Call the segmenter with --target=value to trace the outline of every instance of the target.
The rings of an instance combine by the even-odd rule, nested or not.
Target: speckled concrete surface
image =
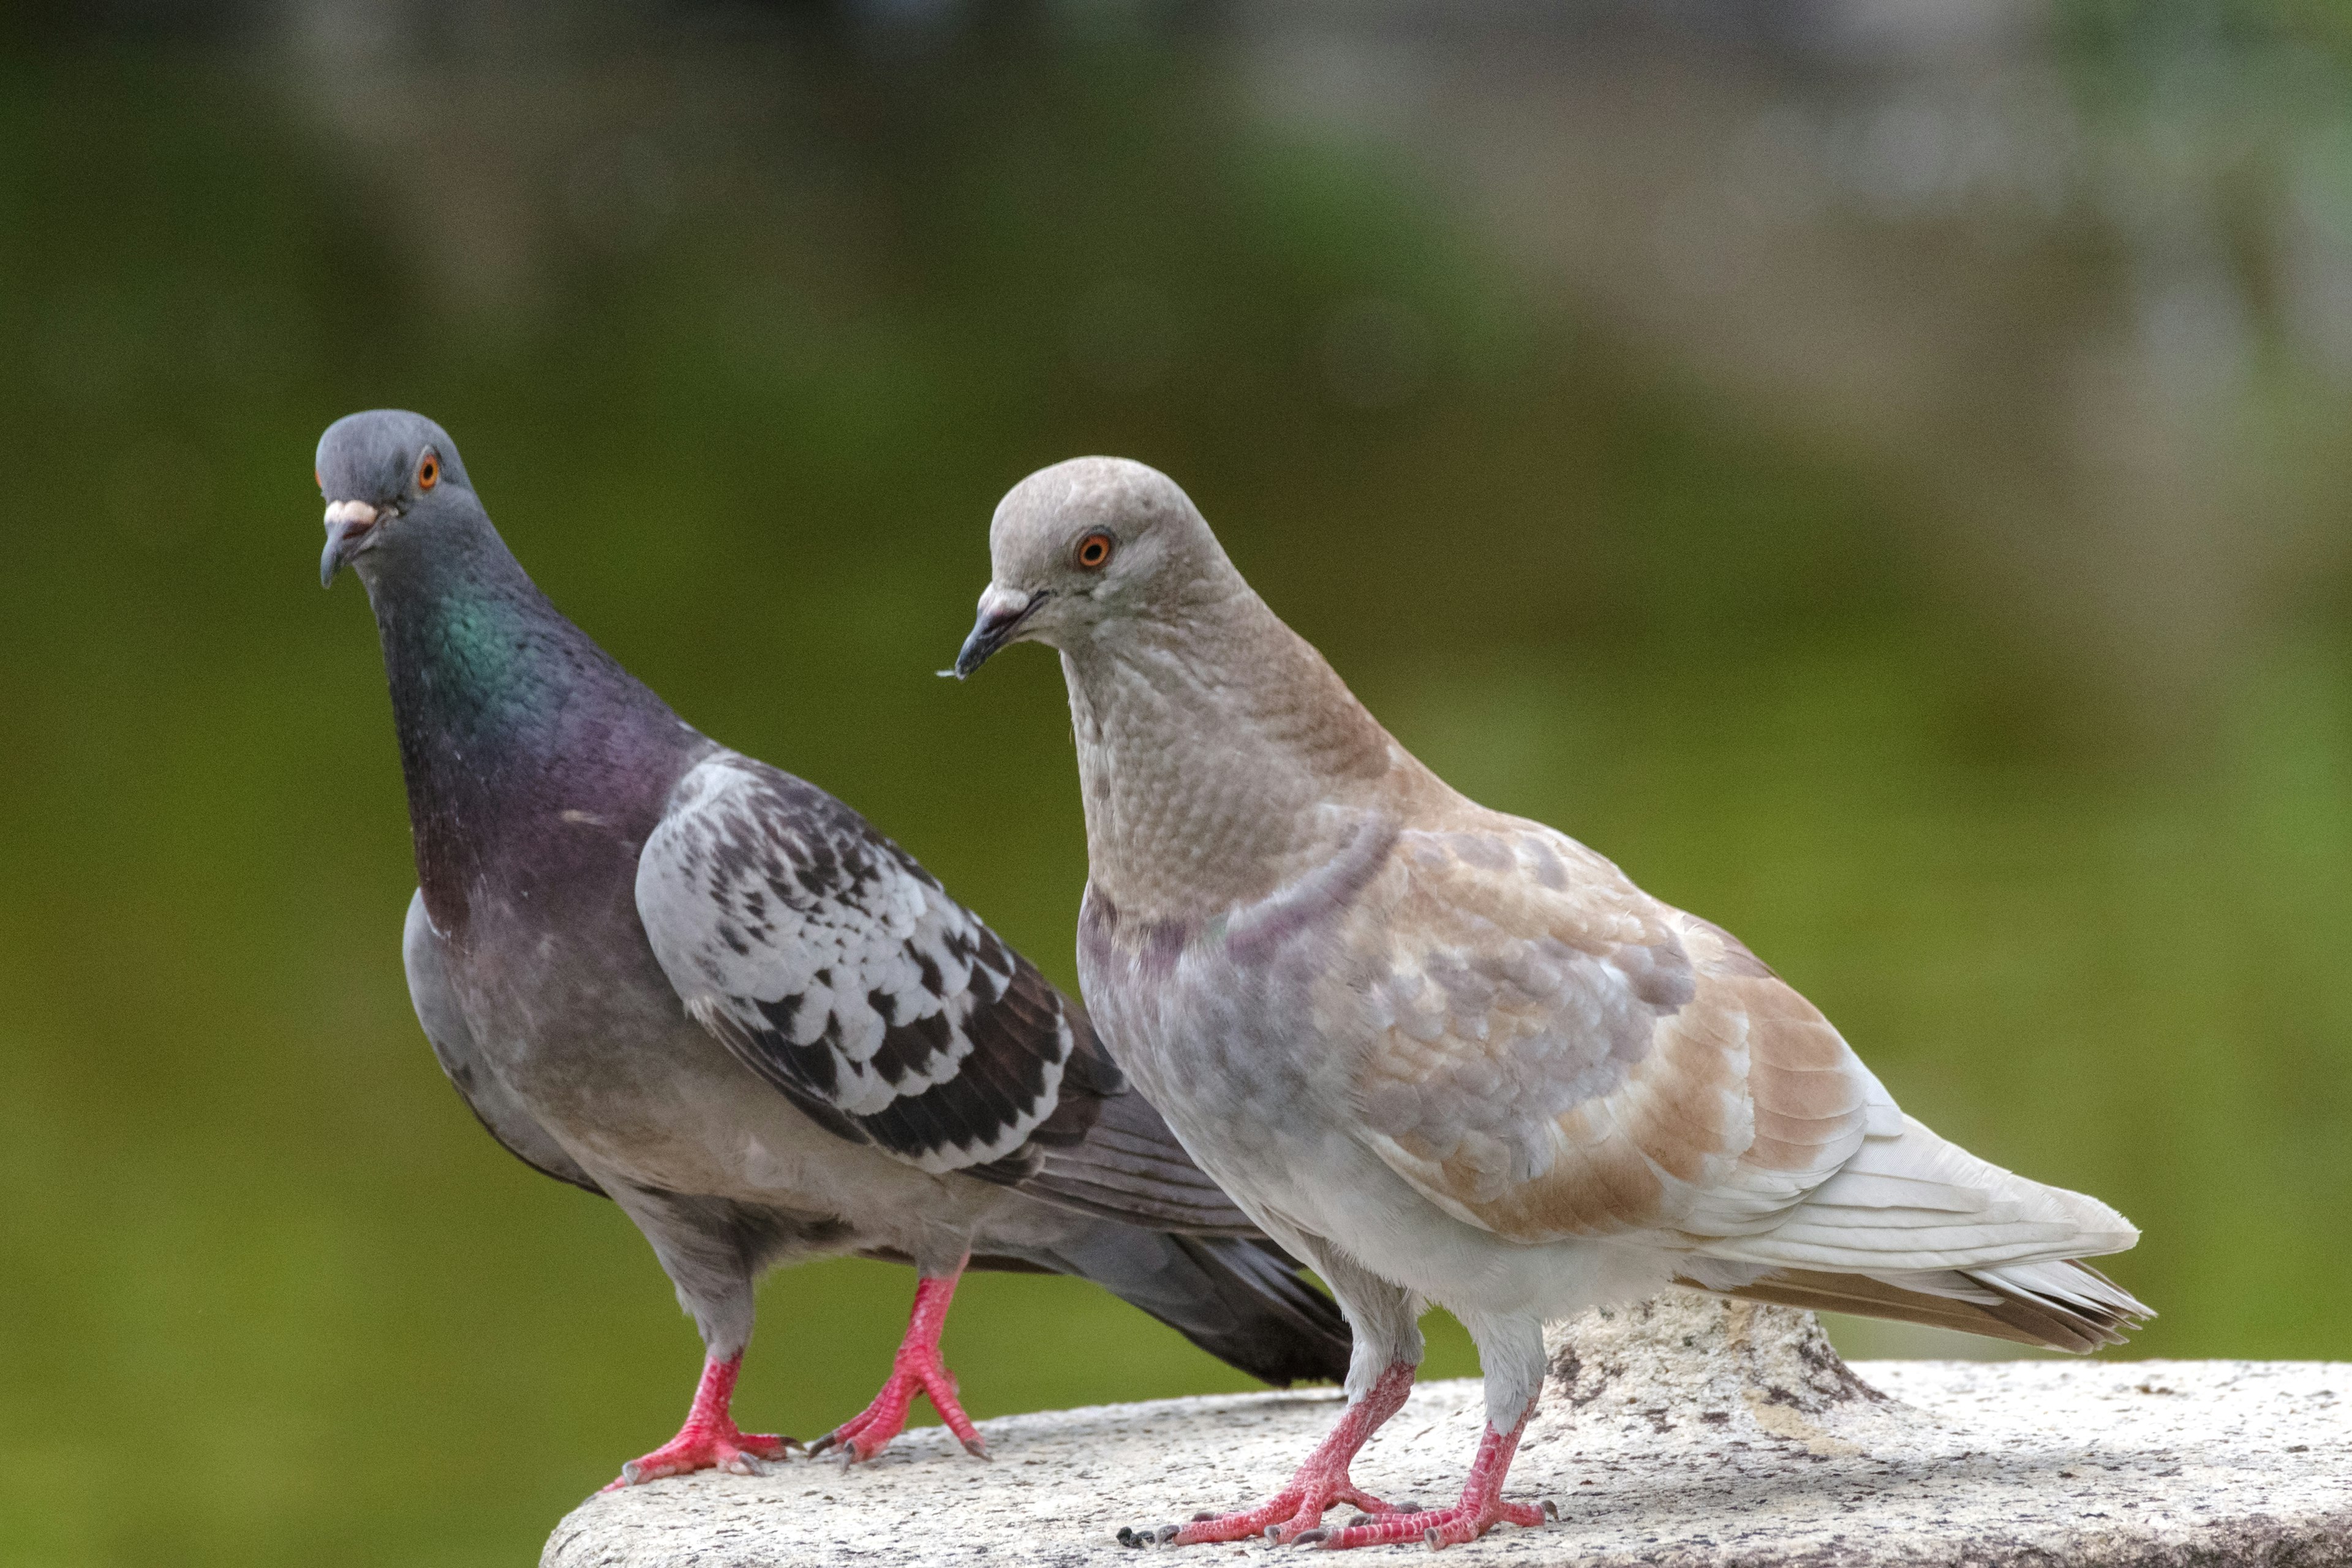
[[[2352,1563],[2352,1363],[2183,1362],[1859,1363],[1849,1375],[1801,1315],[1706,1302],[1692,1318],[1589,1320],[1555,1333],[1554,1375],[1514,1472],[1514,1496],[1558,1501],[1560,1521],[1538,1531],[1502,1530],[1447,1554],[1465,1563],[1577,1564],[1578,1568],[1873,1564],[2126,1568],[2245,1563],[2305,1568]],[[1308,1548],[1122,1548],[1116,1531],[1258,1501],[1307,1450],[1337,1412],[1328,1390],[1045,1412],[982,1424],[995,1462],[971,1460],[936,1426],[908,1435],[877,1462],[853,1470],[795,1458],[756,1479],[704,1474],[592,1499],[562,1521],[548,1543],[543,1568],[743,1568],[803,1564],[1165,1563],[1300,1555]],[[1480,1421],[1476,1384],[1426,1384],[1358,1462],[1358,1481],[1391,1500],[1450,1500],[1467,1464]]]

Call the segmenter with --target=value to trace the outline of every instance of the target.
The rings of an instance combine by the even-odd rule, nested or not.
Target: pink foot
[[[1496,1523],[1506,1522],[1524,1527],[1536,1527],[1557,1516],[1556,1506],[1548,1503],[1539,1507],[1487,1499],[1475,1504],[1465,1502],[1442,1510],[1391,1514],[1381,1518],[1333,1530],[1306,1531],[1294,1538],[1300,1543],[1337,1549],[1421,1540],[1432,1548],[1474,1541]]]
[[[1402,1405],[1412,1384],[1414,1368],[1399,1363],[1389,1367],[1364,1398],[1350,1405],[1334,1430],[1303,1464],[1284,1489],[1258,1508],[1220,1516],[1203,1512],[1181,1527],[1159,1531],[1151,1538],[1171,1540],[1177,1544],[1212,1543],[1261,1536],[1286,1544],[1317,1529],[1326,1510],[1343,1502],[1371,1515],[1391,1514],[1394,1507],[1356,1487],[1349,1476],[1350,1461],[1371,1434]],[[1121,1531],[1120,1540],[1132,1545],[1140,1540],[1133,1531]]]
[[[1539,1507],[1504,1501],[1498,1493],[1528,1419],[1525,1414],[1508,1435],[1487,1427],[1460,1500],[1452,1508],[1397,1514],[1333,1530],[1311,1530],[1294,1538],[1300,1543],[1337,1549],[1422,1540],[1431,1549],[1474,1541],[1498,1522],[1535,1528],[1558,1516],[1556,1506],[1548,1502]]]
[[[1224,1515],[1202,1513],[1178,1530],[1171,1540],[1181,1545],[1223,1542],[1260,1536],[1286,1545],[1319,1525],[1323,1513],[1335,1503],[1349,1503],[1366,1514],[1384,1515],[1395,1512],[1393,1506],[1357,1489],[1344,1468],[1311,1474],[1305,1466],[1287,1486],[1258,1508]]]
[[[624,1466],[620,1477],[602,1489],[608,1492],[656,1479],[715,1468],[740,1474],[757,1473],[755,1461],[782,1459],[796,1443],[789,1437],[740,1433],[731,1418],[730,1405],[740,1363],[740,1353],[728,1361],[707,1360],[688,1418],[677,1436],[660,1447]]]
[[[958,1401],[956,1381],[943,1362],[938,1342],[961,1268],[953,1277],[919,1279],[908,1330],[894,1361],[894,1370],[866,1410],[813,1444],[812,1455],[840,1446],[845,1462],[854,1463],[874,1458],[903,1430],[913,1397],[920,1392],[971,1455],[988,1458],[985,1443]]]

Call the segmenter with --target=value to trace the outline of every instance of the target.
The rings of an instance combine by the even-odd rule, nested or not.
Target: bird
[[[1256,1222],[1328,1283],[1354,1330],[1347,1407],[1334,1430],[1266,1504],[1129,1537],[1190,1544],[1260,1535],[1338,1548],[1419,1539],[1433,1548],[1548,1517],[1502,1489],[1545,1372],[1541,1326],[1594,1306],[1639,1301],[1671,1288],[1930,1324],[2080,1352],[2119,1341],[2150,1310],[2081,1258],[2128,1249],[2138,1233],[2105,1203],[2010,1174],[1910,1119],[1819,1010],[1727,931],[1646,894],[1609,859],[1552,827],[1477,805],[1448,785],[1383,729],[1322,656],[1252,591],[1184,490],[1159,470],[1127,459],[1083,457],[1036,471],[1007,492],[989,524],[991,578],[951,673],[967,678],[1003,647],[1032,640],[1058,650],[1070,704],[1089,867],[1078,922],[1080,991],[1108,1046],[1194,1157]],[[1354,1485],[1349,1461],[1408,1396],[1423,1351],[1417,1319],[1433,1302],[1462,1321],[1481,1358],[1486,1422],[1458,1501],[1439,1509],[1393,1508]],[[1323,1512],[1343,1501],[1369,1517],[1326,1530]]]
[[[940,1331],[965,1268],[1064,1273],[1092,1279],[1242,1371],[1273,1384],[1342,1377],[1349,1356],[1344,1319],[1193,1163],[1104,1050],[1087,1016],[895,843],[823,789],[704,737],[553,606],[499,538],[446,431],[419,414],[377,409],[336,420],[319,441],[314,475],[326,504],[322,586],[348,565],[363,584],[381,637],[419,877],[404,925],[403,960],[415,1013],[445,1072],[490,1134],[526,1165],[614,1202],[645,1236],[701,1334],[706,1360],[677,1437],[625,1466],[615,1487],[710,1467],[752,1472],[800,1444],[738,1428],[730,1406],[762,1272],[783,1263],[845,1253],[911,1264],[919,1278],[905,1337],[879,1394],[865,1410],[812,1446],[856,1463],[882,1452],[921,1393],[969,1452],[987,1456],[940,1352]]]

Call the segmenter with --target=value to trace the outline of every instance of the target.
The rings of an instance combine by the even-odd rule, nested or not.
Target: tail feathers
[[[1885,1132],[1873,1131],[1853,1159],[1769,1231],[1706,1240],[1704,1250],[1713,1258],[1819,1274],[1864,1274],[1902,1283],[1906,1278],[2009,1268],[2122,1251],[2136,1244],[2139,1234],[2120,1214],[2093,1197],[2027,1180],[1979,1159],[1906,1116]]]
[[[1307,1381],[1343,1381],[1351,1350],[1349,1326],[1334,1302],[1307,1282],[1288,1258],[1264,1239],[1176,1235],[1105,1224],[1056,1249],[1065,1271],[1082,1275],[1182,1334],[1195,1345],[1252,1376],[1278,1386]]]
[[[1912,1322],[2079,1353],[2117,1343],[2155,1313],[2093,1267],[2077,1260],[2045,1261],[1983,1268],[1908,1272],[1890,1277],[1787,1268],[1769,1269],[1738,1283],[1721,1268],[1706,1267],[1676,1280],[1682,1285],[1750,1300]]]
[[[1767,1231],[1706,1238],[1685,1264],[1679,1284],[1743,1299],[1915,1322],[2078,1352],[2117,1342],[2154,1312],[2080,1258],[2128,1249],[2139,1234],[2119,1213],[2094,1197],[2030,1181],[1978,1158],[1903,1113],[1873,1079],[1867,1135],[1852,1159]]]

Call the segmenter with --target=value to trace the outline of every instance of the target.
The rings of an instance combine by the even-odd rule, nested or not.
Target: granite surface
[[[2139,1568],[2245,1563],[2302,1568],[2352,1563],[2352,1363],[2126,1361],[1839,1362],[1807,1314],[1687,1298],[1585,1319],[1554,1331],[1552,1376],[1513,1474],[1513,1496],[1558,1502],[1559,1521],[1447,1550],[1465,1563],[1732,1568],[1862,1564]],[[592,1498],[562,1521],[547,1544],[543,1568],[738,1568],[792,1564],[1113,1564],[1302,1555],[1312,1548],[1121,1546],[1117,1531],[1253,1503],[1280,1482],[1338,1413],[1337,1392],[1318,1390],[1034,1413],[982,1424],[996,1459],[970,1459],[936,1426],[908,1434],[877,1461],[852,1469],[796,1458],[757,1478],[705,1473]],[[1475,1382],[1425,1384],[1358,1461],[1357,1479],[1393,1502],[1450,1500],[1469,1461],[1482,1415]]]

